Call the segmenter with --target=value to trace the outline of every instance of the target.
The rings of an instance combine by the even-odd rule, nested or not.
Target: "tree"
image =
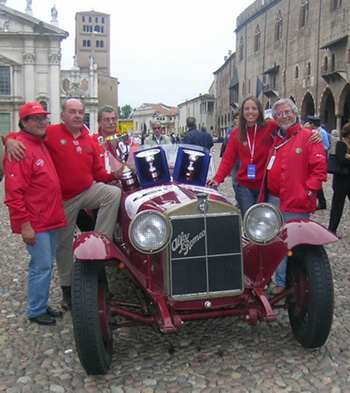
[[[125,105],[121,107],[118,107],[118,112],[119,118],[124,119],[125,119],[129,118],[133,110],[131,106],[129,105]]]

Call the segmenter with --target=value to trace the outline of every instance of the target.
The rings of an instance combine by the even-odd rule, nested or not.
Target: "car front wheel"
[[[76,260],[74,267],[72,290],[72,316],[77,349],[80,360],[88,375],[105,374],[108,370],[112,361],[113,347],[113,337],[112,330],[109,324],[108,301],[108,288],[104,264],[97,261],[92,261]]]
[[[293,295],[288,299],[289,303],[288,312],[291,326],[293,334],[298,342],[305,348],[316,348],[322,346],[327,339],[332,325],[334,301],[332,272],[327,254],[323,246],[302,245],[293,250],[293,254],[288,261],[288,271],[287,278],[288,286],[293,286]]]

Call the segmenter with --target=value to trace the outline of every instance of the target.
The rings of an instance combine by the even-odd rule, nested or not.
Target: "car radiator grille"
[[[241,225],[239,213],[228,213],[202,214],[170,217],[173,229],[173,233],[169,249],[169,265],[167,271],[168,292],[171,299],[181,300],[238,295],[243,292],[243,278],[241,232]]]

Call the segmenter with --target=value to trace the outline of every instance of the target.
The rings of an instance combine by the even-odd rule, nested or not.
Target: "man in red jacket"
[[[84,125],[84,107],[81,101],[77,99],[68,99],[63,105],[61,114],[62,124],[47,126],[45,144],[49,150],[57,171],[61,186],[65,212],[67,220],[67,226],[59,230],[57,249],[57,263],[63,294],[62,308],[66,310],[71,309],[71,279],[73,264],[73,252],[72,245],[77,216],[81,209],[99,209],[95,226],[95,230],[112,238],[117,218],[121,195],[120,188],[106,184],[120,178],[123,167],[115,173],[108,173],[103,166],[101,161],[99,147],[89,134],[88,130]],[[25,154],[23,150],[24,143],[11,148],[7,139],[7,148],[10,154],[17,159],[21,159]],[[12,140],[12,144],[17,143]]]
[[[272,114],[279,128],[275,134],[272,146],[269,152],[260,200],[272,203],[280,208],[285,220],[301,218],[309,219],[311,213],[315,213],[317,192],[322,186],[322,182],[327,180],[327,170],[325,150],[322,143],[313,143],[310,139],[313,131],[303,128],[297,116],[297,107],[291,99],[280,99],[272,106]],[[286,287],[286,280],[287,258],[283,258],[276,272],[276,287],[270,292],[273,296],[284,292]]]
[[[30,321],[43,325],[52,325],[56,323],[55,317],[62,317],[62,312],[52,309],[48,304],[53,263],[55,258],[58,229],[66,225],[66,221],[63,208],[61,190],[57,173],[49,152],[43,141],[47,124],[47,116],[49,112],[45,111],[39,103],[28,103],[20,108],[20,120],[19,125],[21,130],[16,139],[27,146],[27,153],[24,159],[10,162],[6,154],[4,163],[6,172],[5,191],[5,203],[9,209],[12,231],[16,234],[21,234],[24,242],[31,257],[28,270],[28,280],[27,295],[28,305],[27,310]]]

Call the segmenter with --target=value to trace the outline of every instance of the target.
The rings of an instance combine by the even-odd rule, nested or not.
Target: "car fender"
[[[266,285],[274,273],[282,259],[287,255],[287,253],[295,247],[302,244],[321,245],[332,243],[337,241],[338,237],[319,223],[313,221],[302,219],[295,219],[284,223],[280,236],[274,239],[271,243],[263,245],[255,244],[251,242],[246,242],[243,249],[244,269],[245,276],[252,285]]]
[[[301,244],[319,245],[323,245],[335,242],[340,239],[332,232],[327,229],[322,225],[314,221],[305,219],[296,219],[285,222],[283,226],[283,230],[280,237],[287,245],[288,249],[291,249]]]
[[[75,258],[81,260],[106,260],[115,259],[125,263],[129,261],[128,260],[121,250],[105,235],[97,232],[88,232],[79,236],[74,243],[73,250]]]

